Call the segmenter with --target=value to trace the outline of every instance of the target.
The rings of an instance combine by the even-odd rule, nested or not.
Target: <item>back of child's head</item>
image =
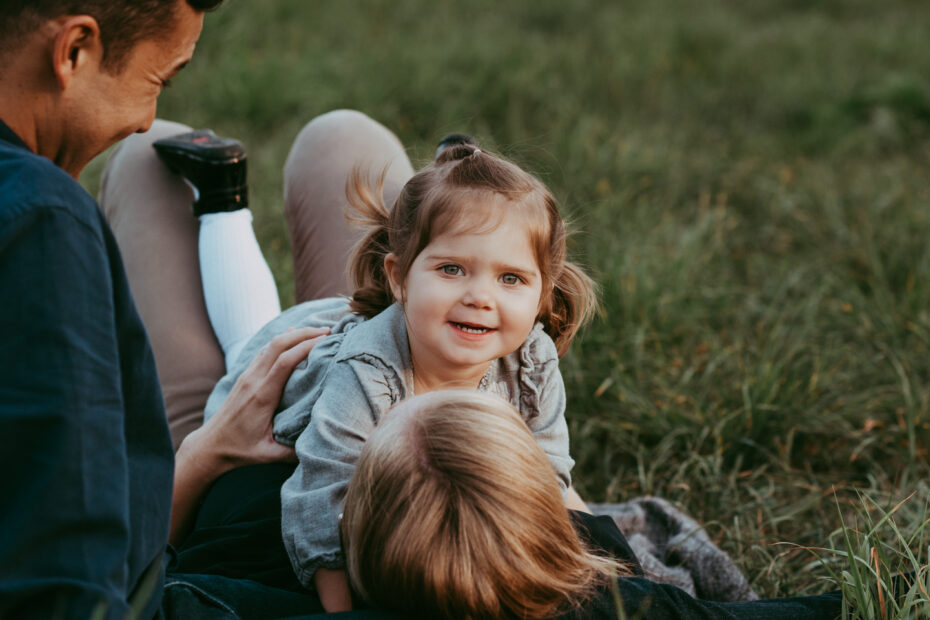
[[[369,603],[379,608],[438,618],[541,618],[582,603],[620,567],[589,552],[574,531],[555,474],[546,456],[514,408],[497,397],[471,390],[452,390],[416,396],[392,410],[366,442],[347,492],[341,527],[349,577],[354,589]]]
[[[384,268],[384,257],[391,252],[397,257],[398,270],[404,281],[414,260],[433,238],[445,233],[467,233],[493,230],[506,216],[517,215],[526,228],[543,283],[538,319],[555,342],[560,355],[565,353],[578,330],[594,311],[596,300],[594,284],[584,272],[566,258],[566,228],[553,196],[542,183],[513,163],[471,144],[455,144],[440,151],[435,161],[416,174],[406,183],[390,210],[382,200],[383,179],[373,188],[367,182],[367,176],[357,169],[347,184],[347,196],[354,211],[349,218],[364,229],[364,236],[354,249],[350,265],[350,273],[356,287],[352,301],[353,312],[368,317],[374,316],[396,301]],[[498,195],[506,200],[487,200]]]

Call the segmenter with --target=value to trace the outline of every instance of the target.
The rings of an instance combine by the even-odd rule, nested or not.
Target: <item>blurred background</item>
[[[163,96],[158,115],[242,139],[248,149],[255,228],[277,279],[284,306],[294,303],[289,243],[282,217],[281,169],[292,140],[309,118],[335,108],[359,108],[397,133],[416,165],[426,164],[443,134],[462,130],[523,165],[550,186],[577,231],[571,250],[601,285],[602,311],[564,360],[577,487],[587,500],[617,502],[648,493],[679,501],[738,560],[763,596],[827,590],[823,568],[805,546],[827,546],[831,533],[912,496],[894,515],[900,529],[913,532],[927,522],[930,373],[930,184],[930,55],[926,48],[930,6],[917,0],[706,0],[638,0],[390,1],[229,0],[209,17],[195,59]],[[83,176],[84,185],[95,194],[103,157]]]

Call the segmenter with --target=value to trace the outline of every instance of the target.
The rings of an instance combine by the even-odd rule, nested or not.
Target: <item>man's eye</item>
[[[462,274],[462,270],[458,265],[443,265],[440,269],[443,274],[453,276]]]
[[[501,281],[505,284],[510,285],[514,285],[518,284],[523,280],[515,274],[508,273],[501,276]]]

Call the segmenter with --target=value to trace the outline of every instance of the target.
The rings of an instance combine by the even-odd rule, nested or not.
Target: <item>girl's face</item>
[[[515,351],[527,338],[534,325],[540,305],[542,279],[531,245],[528,233],[517,215],[508,214],[494,230],[474,233],[451,232],[434,237],[413,262],[404,282],[400,282],[396,257],[390,253],[384,261],[394,296],[404,302],[406,323],[418,393],[459,383],[475,388],[492,361]],[[507,206],[484,203],[476,208],[500,212]]]

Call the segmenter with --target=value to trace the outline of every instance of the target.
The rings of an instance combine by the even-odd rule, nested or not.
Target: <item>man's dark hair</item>
[[[104,51],[104,68],[113,73],[120,73],[129,53],[140,40],[161,37],[175,26],[175,12],[180,4],[185,1],[195,10],[206,11],[216,8],[223,0],[1,0],[0,5],[0,57],[17,47],[25,36],[33,32],[45,21],[64,15],[90,15],[98,21]]]

